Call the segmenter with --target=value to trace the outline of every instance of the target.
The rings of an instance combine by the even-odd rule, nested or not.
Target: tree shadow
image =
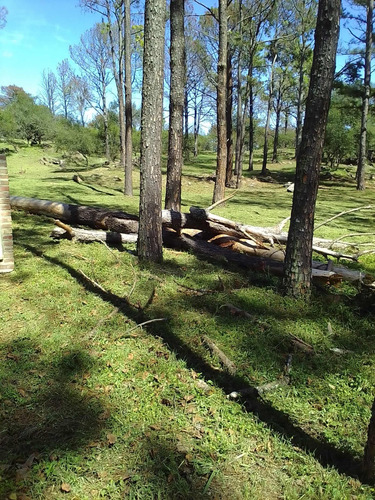
[[[98,398],[83,393],[81,385],[86,373],[97,363],[87,351],[72,347],[53,360],[46,361],[39,346],[33,343],[27,338],[22,338],[1,346],[1,351],[5,352],[4,373],[0,390],[5,410],[2,415],[0,426],[0,462],[2,473],[2,479],[21,481],[27,477],[33,465],[41,455],[48,457],[56,456],[50,460],[56,460],[69,451],[77,450],[98,437],[104,424],[100,416],[106,410],[103,402]],[[0,490],[6,499],[10,492],[5,482]]]
[[[356,478],[361,476],[361,463],[352,453],[339,450],[323,438],[319,439],[312,436],[293,422],[289,415],[275,408],[261,397],[253,386],[243,376],[230,374],[226,372],[215,369],[187,343],[176,335],[171,324],[167,322],[161,327],[156,323],[151,323],[144,327],[148,333],[163,340],[175,353],[177,357],[185,361],[188,367],[203,374],[205,379],[213,381],[215,385],[227,393],[237,390],[245,390],[250,396],[242,401],[244,410],[255,415],[258,419],[266,424],[268,428],[286,438],[294,445],[311,454],[323,465],[334,467],[340,472]],[[127,301],[112,293],[104,290],[93,282],[89,280],[70,265],[55,258],[44,255],[41,251],[30,245],[24,245],[26,249],[35,255],[44,259],[53,264],[62,268],[66,271],[89,292],[98,296],[103,300],[118,308],[121,313],[135,322],[139,323],[154,319],[143,311],[136,308]],[[157,317],[165,315],[165,310],[160,311],[154,308],[153,314]],[[171,298],[171,308],[173,299]]]

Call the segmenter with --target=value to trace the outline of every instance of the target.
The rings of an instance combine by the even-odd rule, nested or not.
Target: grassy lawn
[[[372,499],[375,489],[357,479],[374,394],[375,378],[374,304],[367,303],[352,286],[343,285],[331,290],[316,290],[309,306],[281,296],[277,279],[218,266],[182,252],[165,250],[163,264],[141,265],[136,258],[134,244],[120,250],[97,243],[88,245],[49,239],[53,225],[50,219],[17,212],[13,215],[16,271],[0,277],[0,499],[216,499]],[[52,150],[22,148],[8,156],[11,194],[74,203],[116,208],[136,213],[138,206],[138,171],[134,173],[135,197],[122,196],[122,172],[117,168],[103,166],[99,158],[87,167],[41,165],[41,156],[59,156]],[[292,197],[282,185],[293,178],[294,163],[287,160],[269,167],[274,183],[259,181],[259,157],[255,172],[246,172],[242,189],[214,213],[252,225],[273,225],[289,215]],[[375,181],[369,180],[366,192],[355,191],[354,168],[335,171],[333,179],[322,182],[316,214],[317,225],[341,211],[373,203]],[[192,205],[210,206],[214,184],[205,178],[215,170],[215,156],[207,153],[186,163],[182,185],[184,211]],[[267,393],[261,398],[240,402],[230,401],[226,395],[233,390],[271,382],[282,375],[286,357],[291,351],[290,333],[315,347],[315,355],[294,351],[290,385]],[[350,213],[318,229],[317,236],[336,238],[353,232],[374,232],[374,209]],[[205,334],[236,364],[236,375],[229,375],[201,340]],[[375,256],[369,255],[353,266],[375,274]],[[224,305],[230,303],[250,313],[251,318],[236,316]],[[72,182],[73,173],[79,173],[86,185]],[[362,242],[375,244],[374,236],[366,235]],[[157,319],[142,329],[135,325]],[[338,355],[331,348],[343,349]]]

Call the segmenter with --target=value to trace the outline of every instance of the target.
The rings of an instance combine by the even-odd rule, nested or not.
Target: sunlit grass
[[[53,225],[47,218],[16,213],[13,217],[16,267],[13,273],[0,276],[0,380],[0,498],[55,498],[222,499],[373,498],[374,490],[356,480],[356,467],[363,451],[375,383],[373,316],[363,302],[353,298],[354,290],[315,291],[310,306],[283,297],[278,291],[278,280],[222,268],[182,252],[164,250],[164,264],[140,265],[134,253],[134,245],[120,251],[97,243],[85,245],[64,241],[57,243],[48,238]],[[137,169],[134,174],[135,196],[129,199],[121,194],[122,174],[118,168],[99,166],[91,168],[45,166],[39,162],[40,156],[57,156],[56,152],[22,148],[8,158],[11,194],[116,208],[137,213]],[[233,198],[214,212],[253,225],[273,225],[290,214],[291,196],[283,187],[284,179],[293,178],[293,165],[289,162],[268,166],[277,183],[261,183],[258,170],[245,173],[244,186]],[[368,190],[359,194],[345,169],[339,182],[324,181],[317,209],[317,221],[324,221],[336,213],[370,203],[375,189],[369,180]],[[213,183],[203,179],[215,170],[215,155],[205,154],[185,165],[183,184],[184,211],[191,205],[210,206]],[[290,333],[312,345],[316,353],[293,352],[292,383],[246,405],[227,400],[228,391],[273,381],[282,375],[286,357],[291,352]],[[372,232],[373,210],[346,215],[319,230],[320,236],[337,237],[350,232]],[[236,365],[236,377],[225,372],[218,358],[203,345],[202,337],[207,334]],[[230,303],[250,313],[251,318],[232,315],[226,305]],[[374,272],[374,258],[370,256],[363,260],[367,271]],[[144,329],[133,329],[137,323],[163,318]],[[87,184],[71,181],[76,171]],[[94,192],[89,185],[111,194]],[[144,308],[154,291],[153,302]],[[336,455],[346,453],[342,463]],[[331,348],[343,349],[338,355]]]

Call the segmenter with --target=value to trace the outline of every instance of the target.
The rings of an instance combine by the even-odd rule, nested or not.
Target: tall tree
[[[171,0],[170,7],[170,28],[171,32],[170,53],[170,94],[169,117],[169,135],[165,208],[180,211],[181,207],[181,180],[183,157],[183,117],[186,75],[185,52],[184,17],[184,0]]]
[[[57,91],[58,93],[57,84],[57,80],[55,75],[53,71],[49,70],[43,70],[42,77],[42,92],[40,96],[40,99],[43,104],[48,107],[52,114],[55,115],[57,108]]]
[[[132,68],[131,57],[132,53],[131,48],[131,23],[130,0],[124,0],[124,56],[125,60],[124,64],[125,74],[125,151],[125,179],[124,194],[128,196],[133,196],[133,184],[132,180],[133,170],[133,157],[132,134],[133,123],[132,108]]]
[[[296,132],[295,155],[298,156],[298,152],[301,141],[302,129],[308,82],[308,76],[310,69],[313,39],[313,32],[316,21],[316,14],[317,0],[291,0],[289,7],[291,14],[291,21],[293,25],[295,33],[294,43],[290,50],[293,55],[295,65],[297,80],[296,117]]]
[[[290,226],[284,266],[284,284],[286,293],[295,297],[309,298],[311,290],[312,243],[314,224],[314,216],[318,187],[321,160],[333,78],[338,40],[341,0],[319,0],[313,61],[301,143],[297,159],[296,175]]]
[[[90,106],[92,99],[90,91],[90,86],[86,78],[77,76],[75,76],[73,80],[73,100],[81,125],[85,127],[85,114],[87,110]]]
[[[217,71],[217,137],[218,141],[217,150],[217,158],[216,177],[213,198],[213,204],[224,198],[225,194],[225,187],[227,160],[227,136],[226,123],[227,83],[227,27],[228,23],[227,12],[227,0],[219,0],[219,49]]]
[[[110,160],[110,155],[108,111],[107,96],[108,88],[113,78],[110,71],[111,57],[109,53],[108,42],[108,34],[103,28],[102,24],[98,23],[92,28],[84,33],[81,37],[80,44],[76,45],[70,47],[70,54],[72,59],[81,69],[86,78],[86,81],[90,83],[91,105],[100,113],[103,118],[105,137],[105,148],[107,160]]]
[[[264,132],[263,158],[262,163],[262,169],[261,174],[266,175],[267,171],[268,149],[268,143],[270,123],[272,106],[273,99],[274,85],[274,80],[275,66],[278,54],[277,53],[277,45],[275,40],[271,44],[269,54],[270,65],[267,98],[267,107],[266,120]]]
[[[67,120],[71,111],[72,97],[72,84],[74,73],[69,63],[68,59],[63,59],[57,66],[57,73],[56,77],[57,81],[57,87],[60,104],[62,108],[64,116]]]
[[[166,9],[166,0],[145,0],[144,37],[143,75],[142,96],[141,143],[139,225],[137,249],[139,258],[150,261],[162,261],[161,187],[162,182],[161,167],[161,143],[162,121],[164,52]]]
[[[121,163],[125,173],[124,194],[130,196],[133,194],[132,177],[132,131],[131,108],[131,37],[130,0],[80,0],[80,4],[87,9],[99,13],[103,18],[108,35],[108,40],[111,57],[113,75],[116,85],[119,114],[118,114],[120,133],[120,143]]]
[[[373,20],[374,0],[366,0],[365,4],[366,8],[366,36],[365,47],[364,70],[364,85],[362,103],[361,128],[359,150],[358,164],[356,176],[357,180],[357,190],[365,190],[365,174],[367,151],[367,126],[371,88],[371,61],[373,38]]]

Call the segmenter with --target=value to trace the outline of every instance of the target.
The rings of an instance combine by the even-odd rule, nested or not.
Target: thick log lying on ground
[[[85,225],[92,227],[126,234],[138,232],[138,218],[134,215],[119,211],[111,211],[106,209],[75,205],[45,200],[11,196],[11,206],[15,209],[21,209],[31,213],[50,216],[72,224]],[[164,227],[169,227],[178,231],[183,228],[190,228],[205,231],[211,236],[223,234],[241,239],[246,238],[255,243],[258,248],[265,248],[265,242],[274,245],[275,243],[286,244],[288,234],[282,231],[282,226],[268,227],[260,227],[241,224],[213,214],[203,209],[191,207],[189,214],[166,210],[162,210],[162,219]],[[317,252],[339,258],[354,258],[347,255],[343,255],[320,247],[329,247],[333,244],[331,240],[318,239],[314,238],[314,248]],[[350,245],[340,241],[342,247]]]
[[[265,242],[286,241],[285,233],[281,233],[282,225],[271,228],[264,228],[240,224],[192,206],[189,214],[163,210],[164,243],[175,248],[188,249],[192,251],[209,257],[239,265],[247,269],[263,271],[267,269],[270,273],[281,275],[283,271],[283,250],[266,248]],[[138,218],[134,215],[119,211],[112,211],[101,208],[74,205],[50,201],[19,197],[11,197],[11,206],[15,209],[22,209],[32,213],[40,214],[54,217],[70,223],[108,230],[114,233],[121,233],[128,234],[132,242],[136,241],[135,235],[138,230]],[[361,281],[363,276],[360,272],[341,268],[333,267],[320,262],[313,262],[313,278],[332,282],[343,279],[353,281]],[[184,228],[189,228],[201,231],[201,237],[211,238],[212,243],[201,241],[183,234],[178,238],[178,234]],[[86,240],[102,238],[102,241],[120,243],[117,236],[104,234],[103,236],[96,235],[88,236]],[[228,248],[222,248],[217,245],[220,238],[229,239]],[[173,227],[177,233],[166,230]],[[79,230],[74,230],[77,238]],[[336,257],[342,257],[342,254],[335,254]],[[216,235],[221,237],[212,238]],[[81,233],[83,238],[87,237]]]
[[[273,260],[271,256],[255,256],[249,257],[248,255],[235,252],[228,248],[222,248],[205,241],[194,238],[188,235],[182,234],[179,236],[172,231],[164,231],[163,236],[164,244],[169,247],[184,250],[189,250],[196,254],[201,255],[206,258],[212,259],[222,263],[227,263],[236,265],[244,269],[253,271],[268,272],[281,277],[283,273],[283,261]],[[314,281],[326,284],[333,284],[342,281],[361,282],[365,275],[359,271],[353,270],[340,266],[334,266],[317,261],[313,261],[312,277]]]
[[[11,207],[14,209],[26,210],[27,212],[56,218],[72,224],[85,225],[90,227],[114,231],[124,233],[137,233],[138,229],[138,218],[133,215],[118,211],[111,211],[101,208],[89,207],[31,198],[17,197],[11,196]]]

